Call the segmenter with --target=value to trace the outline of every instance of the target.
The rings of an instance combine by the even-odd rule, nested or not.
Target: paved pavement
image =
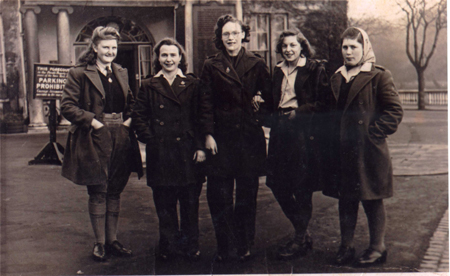
[[[0,275],[57,275],[80,274],[103,275],[134,274],[255,274],[306,273],[417,272],[448,272],[448,196],[447,111],[428,112],[406,111],[406,116],[398,132],[388,139],[393,162],[396,186],[396,196],[386,201],[388,216],[387,240],[390,254],[386,265],[367,269],[356,269],[349,267],[329,266],[339,243],[339,234],[337,214],[337,201],[315,192],[314,199],[314,212],[310,228],[316,242],[313,253],[301,260],[285,261],[274,260],[273,255],[277,245],[288,240],[292,232],[291,225],[284,216],[262,178],[258,199],[257,236],[254,260],[244,264],[237,263],[221,264],[202,262],[194,264],[183,262],[164,264],[155,259],[155,250],[158,238],[158,224],[152,200],[151,189],[145,186],[145,181],[132,176],[123,197],[120,240],[132,248],[135,253],[131,260],[114,259],[102,264],[94,263],[89,256],[92,240],[87,213],[86,193],[84,187],[77,186],[60,177],[60,166],[28,166],[27,162],[35,156],[49,139],[45,134],[22,134],[1,136],[1,252]],[[204,189],[200,198],[201,249],[203,253],[203,260],[211,259],[215,249],[215,240]],[[364,214],[360,213],[354,241],[367,241],[367,227]],[[58,133],[58,141],[64,145],[66,133]],[[357,242],[357,250],[362,251],[365,245]]]

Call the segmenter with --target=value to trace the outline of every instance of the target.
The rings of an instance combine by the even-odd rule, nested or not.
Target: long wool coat
[[[280,67],[275,67],[273,76],[272,89],[274,104],[269,144],[267,185],[272,188],[301,189],[313,191],[322,189],[321,178],[324,173],[319,170],[324,168],[323,164],[326,150],[325,139],[328,134],[324,131],[328,122],[324,118],[323,113],[328,103],[327,98],[330,92],[328,79],[323,62],[307,59],[304,69],[298,72],[295,82],[295,91],[299,107],[295,109],[296,117],[291,120],[283,119],[279,121],[277,113],[282,94],[281,88],[284,74]]]
[[[202,117],[205,123],[205,132],[211,134],[217,143],[218,153],[207,157],[206,161],[208,165],[207,174],[212,175],[231,177],[258,176],[265,174],[266,149],[265,136],[262,127],[263,119],[261,115],[264,114],[271,102],[270,89],[270,76],[265,61],[242,48],[242,55],[236,71],[223,52],[207,59],[204,64],[201,78],[203,91],[202,95],[207,99],[209,109],[203,110]],[[260,111],[254,112],[251,101],[259,91],[265,102]]]
[[[200,138],[199,129],[198,110],[201,105],[197,79],[190,74],[185,78],[177,76],[171,87],[163,76],[155,77],[143,81],[136,102],[132,115],[134,127],[138,136],[139,141],[146,143],[147,184],[151,187],[164,186],[184,186],[195,183],[199,180],[200,175],[193,159],[195,151],[199,149],[204,150],[204,137]]]
[[[97,69],[95,65],[80,65],[70,69],[65,87],[63,93],[61,104],[61,111],[63,116],[72,123],[69,129],[69,133],[62,168],[62,175],[77,184],[84,185],[94,185],[107,184],[107,173],[101,164],[100,159],[93,145],[91,123],[94,118],[102,122],[103,118],[103,113],[106,102],[105,97],[105,92]],[[124,103],[124,121],[130,116],[134,101],[134,97],[128,85],[128,74],[126,69],[117,64],[113,63],[112,70],[121,86],[126,100]],[[129,131],[131,143],[133,149],[130,153],[129,159],[132,171],[137,172],[140,178],[143,174],[141,158],[138,144],[134,132],[130,129]]]
[[[391,197],[393,193],[393,174],[392,165],[386,141],[386,137],[396,131],[402,119],[403,113],[400,100],[390,72],[379,66],[373,66],[371,72],[360,72],[353,81],[340,121],[339,140],[339,152],[335,155],[339,160],[332,160],[331,165],[340,164],[340,178],[330,182],[324,190],[324,194],[339,198],[363,200],[373,200]],[[331,86],[336,105],[340,92],[341,82],[345,81],[339,72],[331,77]]]

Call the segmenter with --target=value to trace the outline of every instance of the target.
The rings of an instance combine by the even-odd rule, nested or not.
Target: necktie
[[[108,66],[104,69],[106,69],[107,73],[106,77],[108,78],[108,82],[112,83],[112,77],[111,79],[112,73],[112,72],[109,66]]]

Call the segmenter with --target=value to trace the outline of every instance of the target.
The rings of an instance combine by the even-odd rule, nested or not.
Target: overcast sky
[[[362,16],[370,16],[386,18],[388,20],[396,19],[404,14],[399,13],[400,9],[396,4],[394,0],[348,0],[348,16],[351,18],[359,18]]]

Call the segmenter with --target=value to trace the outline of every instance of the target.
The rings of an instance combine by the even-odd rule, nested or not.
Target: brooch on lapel
[[[226,69],[226,73],[230,73],[230,68],[228,66]]]
[[[181,81],[179,87],[185,87],[186,86],[184,81]]]
[[[108,78],[108,82],[111,83],[114,81],[110,78]]]

